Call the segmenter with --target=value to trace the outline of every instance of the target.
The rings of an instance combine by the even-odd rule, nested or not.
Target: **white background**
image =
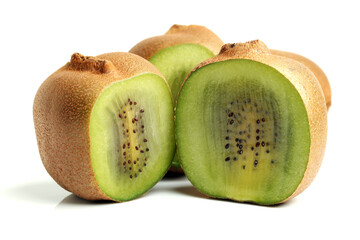
[[[359,239],[359,188],[360,153],[359,109],[360,65],[359,8],[354,1],[194,1],[158,1],[154,0],[142,1],[33,1],[1,1],[0,8],[0,82],[0,137],[1,141],[0,190],[0,239],[72,239],[79,237],[90,239],[142,239],[146,238],[161,239],[307,239],[324,238]],[[69,61],[71,54],[77,52],[92,56],[107,52],[126,51],[142,39],[165,33],[173,23],[206,25],[226,42],[242,42],[259,38],[270,48],[295,52],[310,58],[323,68],[330,81],[333,93],[333,104],[328,115],[329,120],[328,143],[322,167],[313,184],[303,193],[287,203],[274,207],[267,207],[206,198],[195,190],[185,178],[163,180],[146,195],[136,200],[124,203],[93,203],[82,200],[58,186],[47,173],[42,165],[38,152],[32,118],[32,106],[35,93],[42,82],[53,72]]]

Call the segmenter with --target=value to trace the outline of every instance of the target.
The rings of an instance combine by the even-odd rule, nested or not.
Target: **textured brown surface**
[[[229,44],[225,44],[218,55],[203,62],[194,68],[192,72],[208,64],[231,59],[248,59],[260,62],[268,65],[276,69],[286,77],[294,86],[298,91],[303,101],[307,111],[310,128],[311,143],[308,164],[303,178],[296,190],[290,197],[283,201],[284,202],[298,195],[308,187],[314,179],[320,167],[324,154],[327,137],[327,111],[325,99],[320,85],[314,74],[304,65],[292,59],[276,55],[273,55],[263,42],[256,40],[245,43]]]
[[[272,54],[287,57],[297,61],[303,64],[312,71],[319,82],[323,91],[325,98],[328,111],[331,105],[331,89],[329,81],[326,75],[320,67],[315,63],[309,59],[297,54],[278,50],[270,50]]]
[[[211,31],[204,26],[194,25],[184,26],[186,25],[177,25],[175,24],[168,30],[166,34],[159,36],[152,37],[144,40],[135,45],[129,52],[136,54],[148,60],[157,52],[162,49],[168,47],[181,44],[198,44],[204,46],[210,50],[217,55],[223,43],[220,38]]]
[[[158,70],[150,63],[139,56],[129,53],[110,53],[101,55],[97,57],[86,57],[75,53],[67,64],[51,75],[40,87],[35,97],[33,108],[33,113],[35,128],[39,150],[42,161],[47,171],[59,185],[82,198],[90,200],[111,200],[101,190],[97,184],[91,164],[90,153],[89,124],[91,111],[96,100],[103,90],[112,83],[146,72],[153,73],[162,76]]]

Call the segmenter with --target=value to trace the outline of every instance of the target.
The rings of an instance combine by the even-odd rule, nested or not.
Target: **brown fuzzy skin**
[[[308,115],[311,143],[308,164],[303,179],[293,194],[281,202],[285,202],[303,192],[311,183],[314,179],[320,167],[324,154],[327,137],[327,111],[326,102],[320,85],[313,72],[304,65],[299,62],[292,59],[272,54],[263,42],[256,40],[245,43],[229,44],[225,44],[218,55],[203,62],[193,69],[192,72],[208,64],[233,59],[247,59],[257,61],[273,67],[285,76],[293,85],[298,91],[304,103]]]
[[[35,97],[33,108],[34,123],[40,155],[45,168],[51,176],[60,186],[82,198],[90,200],[113,200],[102,192],[96,181],[91,163],[90,154],[89,124],[91,111],[98,97],[104,89],[113,83],[144,73],[153,73],[163,77],[157,69],[150,63],[137,55],[121,52],[104,54],[97,57],[86,57],[76,53],[71,57],[71,61],[47,78],[40,87]]]
[[[129,52],[136,54],[148,60],[157,52],[162,49],[168,47],[176,45],[185,44],[198,44],[204,46],[210,50],[217,55],[223,43],[220,38],[211,31],[204,26],[194,25],[189,25],[187,26],[174,24],[164,35],[152,37],[144,40],[135,45]]]
[[[287,57],[297,61],[303,64],[312,71],[319,82],[323,91],[325,97],[327,108],[328,111],[331,105],[331,89],[329,81],[326,75],[320,67],[315,63],[309,59],[302,56],[294,53],[277,50],[270,50],[272,54]]]

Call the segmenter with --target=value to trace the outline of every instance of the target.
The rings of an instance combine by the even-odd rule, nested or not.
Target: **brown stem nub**
[[[232,54],[237,53],[242,54],[252,52],[265,53],[269,53],[269,50],[263,42],[259,40],[255,40],[244,43],[230,43],[223,45],[221,49],[219,54]]]
[[[74,53],[71,57],[71,61],[69,62],[68,67],[70,70],[85,71],[89,71],[95,73],[101,74],[105,74],[110,72],[115,68],[113,64],[110,61],[96,58],[96,57],[85,56],[81,54],[77,53]]]

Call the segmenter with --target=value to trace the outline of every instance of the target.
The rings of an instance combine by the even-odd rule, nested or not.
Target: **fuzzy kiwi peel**
[[[90,200],[103,200],[126,201],[136,198],[144,194],[164,176],[170,166],[175,150],[174,128],[172,98],[167,84],[160,72],[150,63],[137,55],[129,53],[109,53],[94,57],[86,57],[77,53],[72,55],[71,61],[50,76],[40,87],[35,97],[33,108],[34,123],[40,155],[45,168],[51,176],[60,186],[82,198]]]
[[[176,136],[181,165],[186,175],[195,187],[205,194],[212,197],[230,199],[242,202],[252,202],[264,205],[272,205],[287,201],[304,191],[311,183],[319,170],[325,149],[327,133],[327,111],[326,102],[319,82],[307,67],[295,60],[272,54],[263,42],[257,40],[241,44],[225,44],[218,55],[199,64],[184,81],[177,101]]]
[[[270,50],[271,54],[275,55],[282,56],[295,60],[303,64],[304,65],[312,71],[319,82],[321,87],[323,91],[326,102],[327,107],[328,111],[330,107],[332,102],[331,101],[331,89],[329,81],[326,75],[322,69],[315,63],[309,59],[301,55],[289,52],[277,50]]]
[[[216,55],[220,50],[223,43],[218,36],[204,26],[196,25],[181,25],[175,24],[163,35],[149,38],[142,41],[135,45],[129,52],[136,54],[148,60],[156,66],[165,77],[170,86],[171,91],[174,98],[174,105],[176,108],[176,97],[178,94],[181,84],[193,68],[201,62]],[[170,170],[176,172],[182,172],[180,167],[178,154],[176,153]]]

